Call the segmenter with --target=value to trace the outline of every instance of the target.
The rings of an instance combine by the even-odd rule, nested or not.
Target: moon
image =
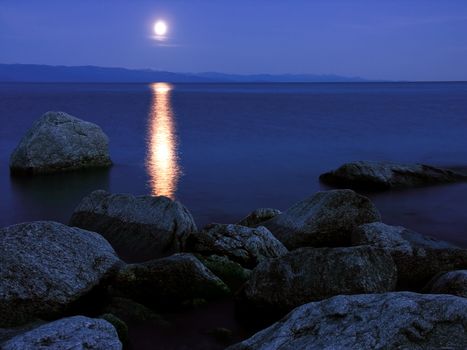
[[[168,29],[167,25],[164,21],[160,20],[154,24],[154,32],[157,36],[161,36],[161,37],[166,35]]]

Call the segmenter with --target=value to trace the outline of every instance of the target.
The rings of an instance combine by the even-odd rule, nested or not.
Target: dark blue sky
[[[301,1],[257,0],[213,1],[189,0],[184,1],[110,0],[0,0],[0,63],[34,63],[60,65],[95,65],[116,67],[147,68],[183,72],[217,71],[228,73],[297,73],[336,74],[377,79],[432,80],[467,80],[467,0],[343,0]],[[168,23],[170,30],[167,40],[161,44],[152,38],[152,25],[157,18],[164,18]]]

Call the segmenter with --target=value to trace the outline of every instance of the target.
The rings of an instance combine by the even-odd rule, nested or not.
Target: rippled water
[[[180,200],[192,211],[199,226],[212,221],[235,222],[254,208],[267,206],[283,209],[323,188],[317,179],[320,173],[352,160],[387,160],[405,162],[425,162],[437,165],[462,166],[467,165],[467,83],[307,84],[156,84],[0,84],[0,225],[6,225],[28,220],[49,219],[67,222],[74,208],[82,197],[94,189],[102,188],[114,192],[128,192],[138,194],[163,194]],[[9,155],[31,123],[47,110],[62,110],[100,125],[110,138],[111,155],[116,165],[109,171],[81,172],[29,178],[10,178],[8,167]],[[404,226],[467,246],[467,183],[420,189],[370,195],[381,211],[386,222]]]

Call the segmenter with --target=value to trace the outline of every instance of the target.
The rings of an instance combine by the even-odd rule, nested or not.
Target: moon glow
[[[167,25],[164,21],[160,20],[154,24],[154,32],[156,35],[157,36],[162,37],[166,35],[168,29]]]

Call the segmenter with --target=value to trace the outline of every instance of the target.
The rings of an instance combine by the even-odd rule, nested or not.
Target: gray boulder
[[[70,304],[99,285],[107,278],[113,276],[121,263],[110,244],[101,236],[96,233],[69,227],[55,222],[43,221],[15,225],[0,229],[0,326],[10,326],[28,322],[37,317],[55,317],[65,310]]]
[[[425,288],[425,292],[435,294],[450,294],[462,297],[467,298],[467,270],[458,270],[456,271],[452,271],[445,273],[441,273],[434,277],[428,284]]]
[[[118,350],[122,349],[122,345],[118,337],[116,329],[108,322],[102,319],[94,319],[82,316],[75,316],[62,319],[43,325],[11,339],[1,345],[1,350],[37,350],[41,349],[54,350],[84,349],[89,350]]]
[[[97,125],[77,118],[63,112],[47,112],[38,120],[34,124],[27,132],[11,155],[10,166],[12,173],[49,173],[95,167],[109,167],[112,163],[109,155],[108,138]]]
[[[301,248],[291,252],[282,257],[263,262],[255,269],[239,295],[238,303],[240,312],[248,314],[252,312],[259,314],[258,310],[267,318],[272,319],[289,311],[298,306],[311,301],[321,300],[341,294],[378,293],[394,290],[397,276],[395,265],[390,255],[381,250],[366,246],[335,248]]]
[[[226,256],[230,259],[239,263],[244,267],[251,268],[255,266],[260,262],[270,258],[279,257],[285,255],[288,251],[280,241],[275,238],[269,230],[262,226],[255,228],[229,224],[212,224],[205,227],[201,232],[193,234],[187,239],[187,248],[191,251],[207,255],[213,254]]]
[[[128,265],[121,269],[114,282],[113,286],[114,294],[126,297],[146,305],[162,308],[179,305],[184,302],[195,299],[213,299],[229,294],[229,289],[222,281],[203,265],[203,263],[191,254],[181,253],[164,258],[154,260],[143,263]]]
[[[277,209],[269,208],[259,208],[253,211],[244,218],[237,223],[237,225],[245,226],[250,227],[256,227],[260,225],[264,222],[271,219],[276,216],[282,213],[281,212],[281,211]]]
[[[441,272],[467,268],[467,250],[458,247],[450,243],[442,241],[426,236],[420,234],[402,227],[388,225],[381,223],[363,224],[352,233],[352,243],[355,245],[368,244],[382,249],[391,254],[397,266],[398,272],[398,287],[402,289],[411,289],[418,290],[424,286],[432,277]]]
[[[98,190],[85,197],[74,211],[70,221],[70,225],[86,229],[100,233],[112,244],[119,254],[128,261],[143,261],[168,255],[180,251],[185,236],[197,229],[193,218],[189,211],[180,203],[163,196],[135,196],[128,194],[112,194],[102,190]]]
[[[351,190],[334,190],[320,192],[294,205],[281,214],[262,224],[267,228],[290,250],[306,246],[348,246],[350,242],[350,235],[354,228],[364,223],[380,221],[381,217],[377,209],[368,198],[360,195]]]
[[[402,188],[423,186],[437,184],[448,183],[467,180],[467,176],[454,171],[422,164],[402,164],[387,162],[358,161],[358,162],[347,163],[333,171],[325,173],[320,176],[320,180],[329,185],[348,188],[374,190],[384,190],[396,188]]]
[[[305,349],[309,350],[338,349],[370,350],[377,349],[412,349],[416,350],[433,349],[467,349],[467,299],[448,295],[426,295],[407,292],[396,293],[338,296],[319,302],[310,303],[297,308],[281,320],[244,341],[228,348],[228,350],[286,350]]]

